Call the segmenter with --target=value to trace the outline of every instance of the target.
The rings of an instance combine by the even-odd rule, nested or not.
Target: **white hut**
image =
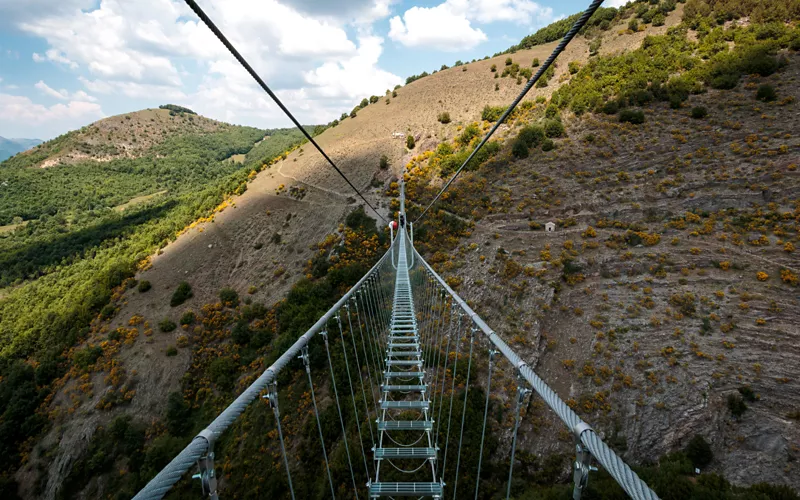
[[[556,225],[554,222],[550,221],[550,222],[545,223],[545,231],[548,232],[554,232],[555,230]]]

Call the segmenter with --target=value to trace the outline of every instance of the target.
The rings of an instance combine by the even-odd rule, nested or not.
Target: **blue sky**
[[[184,4],[177,0],[0,0],[0,136],[49,139],[104,117],[168,103],[184,104],[211,118],[265,128],[290,125],[287,120]],[[407,76],[498,52],[517,42],[520,38],[561,17],[580,11],[589,2],[574,0],[443,0],[421,1],[363,0],[199,0],[200,4],[303,123],[327,123],[369,94],[378,94],[404,80]]]

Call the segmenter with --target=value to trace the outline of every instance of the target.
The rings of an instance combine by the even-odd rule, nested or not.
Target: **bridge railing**
[[[201,480],[204,495],[216,500],[217,479],[214,464],[214,443],[234,422],[252,402],[260,397],[275,397],[275,385],[278,374],[295,358],[303,358],[308,372],[308,346],[318,334],[325,332],[329,323],[339,318],[340,311],[350,307],[363,309],[365,331],[371,327],[367,342],[373,344],[376,340],[369,336],[377,336],[379,328],[388,322],[388,318],[391,313],[391,292],[394,282],[396,262],[392,262],[393,249],[396,258],[396,248],[401,238],[395,238],[389,251],[309,329],[302,335],[270,366],[201,432],[135,496],[134,500],[160,500],[194,465],[200,469],[195,477]]]
[[[387,367],[382,353],[387,346],[399,247],[404,244],[416,314],[425,365],[431,419],[435,424],[435,448],[443,447],[442,457],[436,459],[436,469],[442,478],[442,488],[449,482],[447,496],[456,495],[459,479],[472,478],[473,470],[459,472],[467,400],[474,347],[483,341],[489,348],[488,381],[485,387],[486,398],[474,494],[478,497],[490,398],[493,365],[504,359],[511,365],[517,378],[516,411],[509,464],[506,498],[510,497],[518,429],[522,420],[520,410],[528,394],[535,393],[552,409],[574,436],[576,455],[574,463],[574,498],[578,500],[587,483],[593,460],[600,464],[633,499],[651,500],[659,498],[546,383],[527,364],[447,283],[416,250],[405,228],[401,228],[389,251],[329,310],[246,389],[209,425],[135,496],[136,500],[160,500],[193,466],[198,469],[204,497],[217,499],[217,481],[214,460],[214,444],[256,398],[267,398],[273,410],[291,498],[296,498],[292,482],[292,468],[287,457],[278,406],[277,376],[297,357],[304,361],[331,497],[336,498],[334,481],[341,487],[351,480],[355,495],[374,477],[368,464],[368,440],[378,433],[379,380]],[[308,352],[311,342],[323,343],[331,370],[315,377],[333,390],[344,440],[326,446],[345,446],[350,478],[332,477],[315,397]],[[457,387],[457,364],[466,357],[467,362],[460,432],[457,423],[451,424],[454,395],[462,390]],[[330,348],[341,347],[347,372],[345,380],[335,380]],[[448,445],[455,453],[456,464],[447,467]],[[457,402],[455,415],[458,420],[459,406]],[[348,433],[352,438],[348,449]],[[363,459],[363,474],[359,463]]]
[[[566,426],[574,437],[576,449],[576,457],[573,465],[575,486],[573,496],[577,500],[587,483],[589,472],[594,469],[591,464],[592,459],[596,460],[618,483],[630,497],[639,500],[653,500],[659,498],[618,455],[606,445],[596,431],[579,417],[534,371],[447,283],[425,260],[416,250],[412,249],[417,268],[427,275],[427,280],[418,279],[415,283],[418,288],[430,287],[430,282],[459,309],[471,324],[472,330],[481,332],[487,341],[515,368],[518,378],[525,381],[529,387],[518,386],[518,400],[522,400],[528,391],[533,390],[555,413]],[[519,421],[518,413],[512,448],[511,468],[513,469],[513,455]],[[509,472],[509,491],[511,483],[511,472]]]

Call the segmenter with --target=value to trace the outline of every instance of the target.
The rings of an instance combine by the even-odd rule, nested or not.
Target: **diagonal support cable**
[[[325,159],[377,216],[385,223],[389,223],[370,203],[346,176],[286,107],[277,96],[267,85],[221,31],[198,5],[195,0],[185,0],[186,3],[214,34],[244,68],[304,135],[308,140],[320,153]]]
[[[412,223],[415,224],[426,215],[429,210],[449,187],[462,171],[513,111],[533,86],[577,34],[603,2],[603,0],[593,0],[589,7],[575,23],[559,44],[544,62],[539,69],[527,83],[521,92],[464,162],[456,171],[433,199],[422,212]]]

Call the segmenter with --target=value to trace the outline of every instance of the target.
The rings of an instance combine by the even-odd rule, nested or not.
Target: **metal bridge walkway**
[[[369,483],[369,498],[412,496],[442,498],[443,482],[437,480],[436,462],[438,449],[432,439],[433,423],[429,413],[430,403],[427,388],[425,366],[413,300],[405,238],[405,231],[401,230],[398,235],[399,240],[397,260],[397,269],[391,320],[388,334],[380,406],[381,410],[377,422],[379,437],[373,452],[376,463],[375,480]],[[381,482],[381,468],[387,465],[403,474],[412,474],[430,466],[430,482]],[[411,442],[402,443],[404,439]]]

